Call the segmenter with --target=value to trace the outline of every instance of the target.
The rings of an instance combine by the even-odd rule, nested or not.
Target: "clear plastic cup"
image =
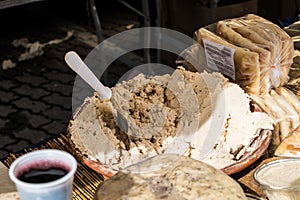
[[[300,200],[300,159],[294,158],[287,158],[285,159],[275,160],[263,165],[256,170],[254,174],[254,179],[264,191],[269,200]]]
[[[77,163],[75,158],[70,154],[66,152],[59,150],[46,149],[44,150],[39,150],[28,153],[16,159],[12,164],[9,169],[9,177],[14,183],[20,196],[21,200],[71,200],[72,198],[73,181],[75,172],[77,168]],[[35,169],[41,169],[45,170],[50,168],[53,169],[62,169],[67,172],[59,178],[48,182],[47,180],[41,183],[31,182],[20,180],[23,175],[30,170]],[[41,175],[45,178],[47,175]]]

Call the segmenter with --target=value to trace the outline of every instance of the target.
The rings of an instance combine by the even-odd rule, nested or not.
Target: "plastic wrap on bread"
[[[204,27],[198,29],[195,33],[195,40],[204,46],[206,54],[219,54],[219,56],[214,60],[207,59],[207,68],[218,68],[220,72],[230,77],[244,89],[248,94],[264,95],[269,93],[272,88],[277,88],[287,83],[289,79],[288,75],[293,61],[294,51],[294,47],[292,39],[285,31],[275,24],[259,16],[253,14],[249,14],[238,18],[225,19]],[[214,51],[210,51],[206,45],[205,40],[223,46],[223,48],[229,48],[233,50],[234,66],[230,66],[228,64],[227,55],[221,52],[216,47]],[[230,67],[232,67],[235,72],[235,76],[231,76],[225,71]],[[188,65],[188,69],[195,70],[192,65]]]
[[[234,51],[235,82],[237,83],[248,93],[259,94],[260,85],[259,54],[255,52],[251,52],[244,48],[239,47],[225,40],[221,37],[214,33],[204,28],[202,28],[197,31],[196,36],[198,42],[204,45],[203,41],[207,40],[221,45],[225,47],[228,47],[235,50]],[[212,60],[211,63],[215,62],[217,60]],[[222,56],[222,53],[218,54]],[[216,67],[211,67],[214,68]]]

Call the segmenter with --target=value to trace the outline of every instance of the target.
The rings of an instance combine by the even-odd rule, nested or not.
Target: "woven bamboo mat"
[[[75,174],[73,188],[73,200],[88,200],[93,199],[97,189],[98,185],[104,180],[102,176],[89,168],[84,164],[79,161],[78,162],[77,170]],[[34,146],[35,147],[25,149],[20,152],[13,154],[11,154],[5,158],[1,160],[8,168],[14,160],[25,153],[37,150],[44,149],[57,149],[62,150],[68,152],[72,154],[72,150],[69,144],[68,139],[64,134],[60,134],[59,136],[47,139],[47,140]]]

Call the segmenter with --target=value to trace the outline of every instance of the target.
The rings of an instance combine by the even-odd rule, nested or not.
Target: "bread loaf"
[[[236,81],[247,93],[265,95],[269,93],[272,88],[277,88],[286,84],[289,79],[289,73],[292,62],[293,61],[294,49],[292,38],[282,29],[277,25],[263,18],[253,14],[249,14],[242,17],[222,20],[214,24],[199,29],[196,33],[197,41],[202,44],[204,38],[216,43],[222,45],[235,49],[234,58],[234,62],[236,73]],[[252,55],[252,54],[257,53],[258,57],[256,61]],[[252,61],[252,63],[248,65],[248,61]],[[247,78],[251,77],[251,81]],[[247,60],[243,60],[244,57]]]
[[[279,45],[278,44],[279,50],[279,55],[277,55],[278,62],[276,63],[275,61],[274,65],[280,67],[281,71],[283,73],[280,77],[280,83],[276,88],[285,84],[286,84],[289,79],[288,75],[290,70],[291,65],[293,61],[294,50],[294,46],[292,38],[282,29],[277,25],[266,19],[256,15],[252,14],[249,14],[245,17],[252,23],[256,24],[259,23],[261,24],[261,29],[259,30],[263,30],[267,32],[267,33],[266,37],[271,39],[272,41],[277,41]]]
[[[246,92],[254,94],[259,94],[260,86],[260,80],[259,57],[258,53],[249,51],[249,50],[237,46],[228,42],[219,36],[212,32],[204,28],[200,28],[196,33],[197,41],[203,45],[203,39],[207,39],[214,42],[234,49],[235,51],[234,56],[234,60],[236,75],[236,81]]]
[[[271,51],[266,50],[272,47],[267,45],[267,49],[265,49],[265,48],[267,44],[257,45],[257,43],[253,42],[251,39],[251,31],[246,29],[247,26],[242,25],[238,26],[238,22],[232,22],[235,24],[230,23],[231,20],[226,20],[222,21],[217,22],[217,33],[224,38],[230,42],[237,45],[237,46],[245,48],[251,50],[249,51],[257,52],[259,55],[260,80],[260,90],[259,94],[267,94],[271,88],[271,83],[270,83],[268,74],[270,70],[266,70],[272,65]],[[263,42],[264,39],[259,36],[260,35],[256,35],[254,36],[259,38],[255,41]],[[240,32],[244,33],[243,35],[234,29],[234,27],[239,29]]]

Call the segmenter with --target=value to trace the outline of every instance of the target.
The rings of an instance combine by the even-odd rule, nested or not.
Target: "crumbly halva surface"
[[[168,137],[174,137],[179,123],[180,115],[180,105],[172,92],[167,87],[168,80],[171,76],[167,75],[160,77],[147,78],[141,74],[129,81],[119,84],[112,88],[114,96],[112,102],[103,102],[98,98],[96,96],[96,107],[98,118],[106,135],[111,138],[115,145],[125,150],[142,145],[149,149],[154,149],[159,152],[163,142]]]
[[[254,150],[248,147],[260,133],[261,129],[273,129],[273,120],[264,112],[251,112],[250,107],[250,98],[238,85],[230,82],[221,73],[202,73],[186,71],[182,68],[178,68],[170,75],[147,77],[141,74],[128,81],[123,81],[112,88],[113,97],[108,101],[101,101],[96,94],[92,97],[87,97],[85,102],[89,102],[73,122],[73,140],[78,149],[84,154],[92,156],[106,166],[118,170],[150,157],[165,153],[173,153],[204,161],[220,169],[232,164],[239,160],[246,151]]]

